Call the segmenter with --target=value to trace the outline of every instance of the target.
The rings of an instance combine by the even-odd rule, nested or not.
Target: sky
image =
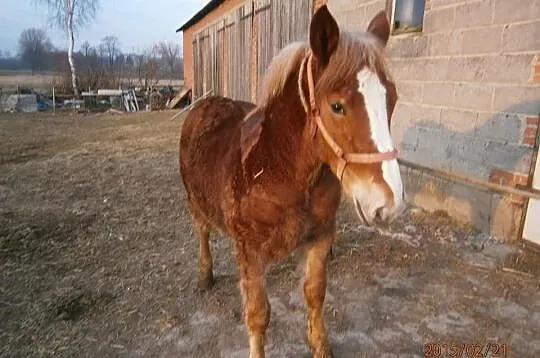
[[[78,32],[75,47],[77,51],[83,42],[87,41],[92,45],[97,45],[104,36],[113,35],[118,38],[123,52],[131,52],[148,48],[156,41],[174,41],[181,45],[181,34],[174,31],[178,28],[205,5],[209,0],[100,0],[100,6],[95,21]],[[47,8],[43,5],[37,4],[35,0],[0,0],[0,51],[4,52],[8,49],[12,55],[16,54],[19,35],[25,29],[33,27],[43,28],[48,34],[55,47],[62,49],[67,48],[67,38],[64,32],[50,23]]]

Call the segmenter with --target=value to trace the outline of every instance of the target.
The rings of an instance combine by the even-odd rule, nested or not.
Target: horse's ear
[[[259,140],[262,130],[262,126],[264,119],[264,114],[259,111],[255,109],[251,112],[247,114],[241,127],[241,139],[240,143],[241,155],[241,160],[243,164]]]
[[[326,5],[322,5],[314,14],[310,26],[310,34],[309,36],[311,49],[318,61],[324,66],[326,66],[331,56],[337,47],[339,40],[339,28],[337,23],[330,13]]]
[[[372,19],[368,26],[367,31],[373,34],[386,46],[390,35],[390,25],[386,15],[385,11],[381,11]]]

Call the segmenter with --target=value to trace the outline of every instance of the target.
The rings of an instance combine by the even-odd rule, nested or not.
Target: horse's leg
[[[264,358],[265,354],[264,350],[265,338],[265,332],[269,323],[271,309],[265,289],[265,285],[264,268],[258,263],[247,261],[240,261],[240,272],[241,280],[240,285],[243,297],[244,311],[244,318],[248,331],[249,337],[250,353],[249,358]]]
[[[304,292],[307,308],[307,338],[314,357],[319,358],[326,358],[331,357],[331,351],[328,342],[324,325],[323,308],[327,283],[327,276],[326,267],[328,258],[335,235],[333,231],[327,235],[323,236],[310,247],[307,253],[306,268],[306,279],[304,285]]]
[[[199,243],[199,280],[198,284],[200,289],[208,289],[212,286],[214,282],[213,273],[213,263],[209,245],[210,226],[204,219],[198,218],[194,215],[196,231],[198,237]]]

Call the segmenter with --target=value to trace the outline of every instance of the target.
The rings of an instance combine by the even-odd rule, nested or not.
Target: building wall
[[[540,110],[540,0],[426,0],[423,28],[423,32],[391,36],[388,46],[391,69],[396,80],[400,98],[392,120],[392,133],[398,144],[401,157],[419,164],[517,187],[531,185],[530,173]],[[403,168],[409,201],[429,209],[442,209],[459,218],[472,222],[480,229],[511,239],[517,239],[525,200],[520,198],[496,195]],[[340,24],[347,29],[365,29],[370,20],[378,11],[387,9],[387,0],[329,0],[328,5]]]
[[[246,0],[226,0],[224,2],[198,22],[183,32],[183,45],[184,67],[184,81],[186,87],[193,88],[193,42],[194,34],[209,25],[223,17],[223,16],[237,7],[243,4]]]
[[[393,74],[396,81],[400,97],[392,121],[392,133],[400,150],[401,157],[415,163],[515,187],[530,187],[532,162],[535,153],[540,111],[540,0],[426,0],[426,5],[422,32],[396,35],[391,36],[387,49]],[[518,239],[526,198],[494,194],[402,167],[408,201],[431,210],[443,209],[455,217],[471,222],[480,229],[505,238]],[[392,0],[313,0],[314,8],[326,3],[342,27],[350,30],[365,29],[373,16],[380,11],[391,9]],[[193,74],[192,42],[193,34],[241,4],[245,0],[229,0],[184,33],[184,47],[186,86],[192,86]]]
[[[235,6],[228,7],[229,11],[224,8],[218,13],[212,13],[212,21],[199,22],[196,31],[186,32],[185,43],[191,42],[191,49],[185,51],[191,58],[186,81],[193,90],[193,94],[196,98],[212,88],[214,94],[226,96],[234,99],[255,102],[259,91],[259,87],[270,61],[281,48],[294,41],[307,39],[307,32],[311,18],[313,2],[304,0],[244,0]]]

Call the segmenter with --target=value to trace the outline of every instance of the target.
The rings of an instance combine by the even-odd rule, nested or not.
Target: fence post
[[[57,112],[56,111],[56,107],[55,92],[55,88],[54,85],[52,89],[53,101],[53,113]]]

